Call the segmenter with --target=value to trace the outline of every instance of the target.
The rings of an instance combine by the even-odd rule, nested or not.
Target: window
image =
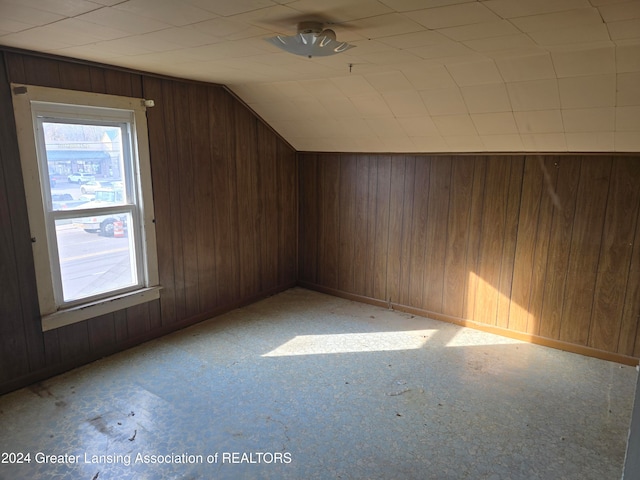
[[[146,122],[145,100],[22,85],[12,85],[14,107],[27,201],[43,330],[48,330],[158,298],[159,294],[154,223]]]

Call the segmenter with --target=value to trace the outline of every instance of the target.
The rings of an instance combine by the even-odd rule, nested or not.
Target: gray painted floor
[[[30,453],[30,464],[0,464],[1,479],[352,479],[620,479],[637,372],[634,368],[528,344],[444,323],[364,305],[296,288],[226,315],[81,368],[34,386],[0,397],[0,452]]]

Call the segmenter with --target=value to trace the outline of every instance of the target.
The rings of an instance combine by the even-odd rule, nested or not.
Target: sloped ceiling
[[[640,0],[280,0],[0,0],[0,44],[227,85],[298,150],[360,152],[640,151]],[[297,21],[320,18],[331,20],[339,39],[358,46],[340,55],[309,59],[282,52],[263,40],[271,35],[295,33]]]

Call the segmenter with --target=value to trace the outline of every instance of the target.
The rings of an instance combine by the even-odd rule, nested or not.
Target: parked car
[[[112,183],[103,181],[88,181],[82,185],[81,190],[81,194],[90,194],[95,193],[99,189],[105,189],[112,188]]]
[[[107,214],[80,218],[75,224],[75,226],[81,228],[88,233],[97,233],[103,236],[110,237],[114,237],[115,225],[116,222],[120,222],[123,229],[123,234],[127,234],[127,215]],[[93,200],[83,206],[83,208],[102,207],[112,205],[123,204],[123,191],[111,189],[99,189],[95,191],[95,196]]]
[[[91,181],[95,181],[95,176],[92,174],[81,172],[79,173],[74,173],[68,176],[67,178],[69,182],[73,183],[84,184]]]
[[[75,200],[72,195],[67,193],[62,194],[51,194],[52,202],[52,207],[54,211],[60,210],[64,210],[76,208],[88,202],[90,199],[81,197]]]

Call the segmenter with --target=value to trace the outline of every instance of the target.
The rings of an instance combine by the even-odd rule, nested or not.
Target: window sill
[[[92,318],[158,299],[160,295],[161,286],[155,286],[116,296],[104,299],[91,303],[67,309],[62,310],[42,316],[42,330],[43,332],[55,329]]]

